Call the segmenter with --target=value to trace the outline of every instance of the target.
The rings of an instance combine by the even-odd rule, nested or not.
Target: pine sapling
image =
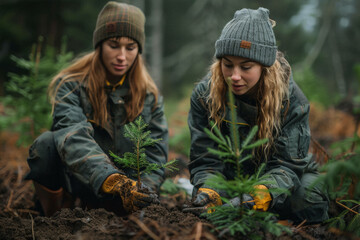
[[[321,170],[325,174],[321,174],[317,180],[313,185],[314,185],[320,182],[329,193],[331,199],[344,210],[339,215],[332,217],[326,221],[329,225],[330,228],[336,228],[353,234],[358,237],[360,236],[360,187],[359,183],[360,170],[359,166],[360,162],[360,137],[355,133],[353,138],[349,138],[331,145],[335,150],[333,153],[335,157],[330,157],[329,162],[322,166]]]
[[[154,139],[150,137],[151,131],[146,131],[148,124],[145,123],[141,116],[135,120],[135,121],[125,125],[124,128],[124,136],[130,139],[134,146],[133,152],[125,152],[124,157],[120,157],[110,151],[110,155],[114,158],[114,162],[122,166],[135,170],[136,172],[135,176],[136,176],[138,184],[137,183],[139,190],[141,187],[141,175],[150,173],[155,170],[162,168],[166,168],[172,171],[178,169],[173,165],[177,162],[174,160],[170,161],[164,164],[151,163],[147,160],[146,151],[145,153],[146,147],[151,146],[163,139]]]
[[[61,52],[57,54],[54,48],[48,46],[43,48],[43,37],[39,37],[38,43],[34,45],[28,59],[21,58],[13,55],[9,57],[15,62],[17,66],[22,71],[12,72],[8,73],[9,80],[4,86],[8,93],[4,97],[0,96],[0,100],[4,107],[5,114],[0,116],[0,131],[11,128],[13,130],[20,133],[18,143],[22,145],[27,145],[33,141],[44,129],[49,129],[51,125],[51,106],[48,100],[46,91],[50,80],[55,72],[59,71],[68,65],[73,57],[73,53],[66,50],[66,42],[63,41]]]
[[[231,113],[231,124],[230,128],[231,136],[224,136],[214,122],[209,122],[213,128],[204,130],[210,138],[218,144],[218,149],[208,148],[209,152],[220,157],[225,163],[229,163],[233,165],[235,170],[236,175],[233,180],[228,180],[222,175],[216,175],[206,183],[221,192],[225,192],[230,198],[221,197],[226,205],[214,207],[215,211],[211,213],[206,213],[207,218],[214,223],[218,230],[223,230],[220,235],[228,232],[232,235],[238,232],[244,235],[250,235],[250,239],[257,236],[251,236],[251,232],[257,229],[270,232],[278,236],[284,231],[291,233],[288,228],[279,224],[274,221],[275,215],[269,212],[262,212],[246,208],[243,204],[243,195],[256,192],[255,186],[271,183],[262,175],[266,164],[262,164],[254,175],[249,176],[242,173],[242,163],[253,158],[252,154],[252,150],[260,146],[268,141],[268,139],[261,139],[254,141],[255,136],[258,130],[258,126],[254,126],[246,137],[240,143],[234,100],[233,94],[231,88],[231,84],[229,84],[229,105]],[[240,206],[233,206],[229,200],[234,198],[240,198]],[[277,191],[285,192],[283,189]]]

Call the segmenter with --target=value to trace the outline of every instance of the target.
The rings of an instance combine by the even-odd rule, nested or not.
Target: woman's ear
[[[276,21],[271,19],[269,19],[269,21],[273,29],[276,25]]]

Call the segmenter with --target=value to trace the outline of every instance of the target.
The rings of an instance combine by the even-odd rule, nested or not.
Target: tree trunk
[[[162,62],[163,55],[163,34],[162,23],[163,17],[162,10],[163,0],[151,0],[151,6],[150,25],[152,30],[150,34],[150,49],[149,53],[150,65],[150,73],[160,90],[162,87],[163,60]]]
[[[318,56],[320,52],[327,37],[331,27],[331,23],[334,12],[335,6],[335,0],[330,0],[328,4],[324,4],[323,17],[323,23],[320,30],[315,43],[311,49],[310,49],[309,53],[305,59],[302,64],[304,68],[311,68],[312,65]]]
[[[335,80],[337,84],[338,89],[341,96],[344,97],[346,96],[346,83],[344,77],[344,73],[342,65],[341,57],[339,53],[338,44],[334,33],[332,31],[332,33],[329,40],[330,42],[332,58],[334,72],[335,74]]]

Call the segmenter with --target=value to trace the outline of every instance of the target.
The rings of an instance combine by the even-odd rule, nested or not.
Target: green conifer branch
[[[230,203],[231,198],[239,197],[242,203],[244,194],[254,193],[256,185],[266,185],[271,183],[262,174],[266,164],[262,164],[254,175],[243,175],[241,167],[242,163],[253,158],[252,154],[244,154],[267,142],[267,139],[254,140],[259,127],[254,126],[246,137],[240,142],[234,99],[231,84],[228,84],[228,89],[229,105],[231,116],[230,136],[223,136],[219,128],[214,122],[210,122],[211,130],[205,128],[204,130],[208,137],[218,144],[218,149],[208,148],[209,153],[216,155],[226,163],[230,163],[234,166],[236,178],[230,180],[219,174],[208,180],[206,184],[221,192],[226,192],[229,198],[222,197],[223,202]],[[244,205],[240,204],[240,206],[235,207],[230,204],[228,207],[220,206],[214,207],[215,211],[209,214],[205,213],[208,219],[215,224],[216,228],[224,232],[228,232],[232,235],[238,232],[244,235],[248,235],[250,239],[257,237],[251,235],[252,230],[261,228],[278,236],[284,231],[290,233],[288,228],[274,222],[274,215],[269,212],[262,212],[250,209],[245,209]],[[283,189],[278,191],[285,192]]]
[[[5,83],[4,87],[7,93],[5,96],[0,96],[0,100],[4,107],[5,114],[0,117],[0,131],[10,128],[19,133],[19,138],[18,143],[26,146],[32,142],[45,129],[50,128],[52,120],[51,115],[51,106],[48,101],[47,92],[48,85],[54,73],[59,71],[68,65],[73,57],[73,53],[66,51],[66,42],[62,44],[62,50],[60,54],[56,54],[55,49],[49,46],[43,46],[43,37],[39,37],[38,43],[33,45],[29,58],[26,59],[11,55],[10,58],[16,65],[19,69],[19,71],[8,73],[9,81]]]
[[[175,166],[176,160],[169,161],[165,164],[150,163],[147,159],[146,151],[146,147],[151,146],[158,142],[162,140],[161,138],[157,139],[154,139],[150,137],[151,131],[146,131],[148,124],[145,123],[141,116],[133,122],[129,123],[124,126],[124,136],[128,138],[134,145],[133,152],[125,152],[124,157],[120,157],[110,151],[110,156],[113,157],[115,163],[128,168],[135,170],[136,173],[135,176],[137,179],[139,189],[141,186],[141,175],[150,173],[158,169],[165,168],[169,169],[170,171],[177,170]]]

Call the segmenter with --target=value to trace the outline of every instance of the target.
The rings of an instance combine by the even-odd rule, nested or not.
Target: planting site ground
[[[185,213],[181,211],[182,206],[189,198],[184,191],[171,195],[165,194],[160,195],[161,205],[152,205],[127,216],[118,216],[103,209],[83,209],[79,208],[69,209],[63,209],[49,218],[41,216],[34,206],[34,190],[31,182],[22,180],[28,169],[26,161],[28,148],[16,146],[18,135],[11,132],[1,132],[0,137],[0,239],[5,240],[15,239],[24,240],[36,239],[40,240],[63,239],[61,240],[74,239],[82,240],[91,239],[103,240],[120,239],[179,239],[183,240],[190,239],[230,239],[248,239],[248,237],[239,235],[234,236],[217,230],[211,223],[190,213]],[[329,240],[336,239],[356,239],[355,237],[335,229],[330,229],[324,224],[309,225],[304,224],[291,225],[292,235],[284,234],[279,237],[254,229],[254,233],[263,239],[325,239]],[[321,137],[321,131],[324,131],[324,141],[331,141],[338,137],[342,138],[346,133],[343,126],[338,136],[326,129],[324,123],[316,127],[321,129],[313,129],[313,133]],[[175,174],[166,176],[176,183],[179,179],[189,177],[185,167]],[[323,112],[318,116],[310,116],[315,127],[317,121],[321,122],[320,118],[326,117]],[[330,214],[339,214],[339,207],[332,203]],[[181,158],[176,153],[172,153],[172,157]],[[181,156],[185,166],[187,159]],[[332,119],[327,115],[328,122]],[[333,126],[331,131],[335,131]]]

